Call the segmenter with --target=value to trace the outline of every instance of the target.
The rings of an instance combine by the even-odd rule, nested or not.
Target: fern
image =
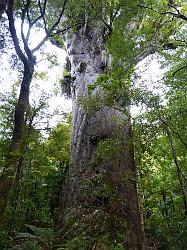
[[[21,232],[16,235],[14,239],[17,240],[21,241],[22,246],[24,244],[25,245],[20,247],[23,247],[31,243],[32,243],[33,249],[40,249],[42,248],[38,248],[41,247],[46,250],[50,250],[52,245],[53,236],[53,232],[52,229],[46,228],[40,228],[33,225],[25,225],[26,227],[30,232],[31,233],[25,232]],[[22,240],[24,240],[23,244],[22,242]]]

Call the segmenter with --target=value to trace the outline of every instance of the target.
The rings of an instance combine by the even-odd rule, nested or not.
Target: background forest
[[[29,0],[17,1],[0,1],[0,57],[7,55],[7,59],[15,78],[10,78],[8,82],[0,82],[0,87],[5,89],[0,95],[0,250],[84,249],[118,250],[125,249],[169,249],[178,250],[187,249],[187,64],[187,2],[180,0],[137,1],[131,0],[109,0],[105,1],[89,0],[57,1],[43,0],[33,1]],[[49,113],[49,95],[44,95],[31,102],[30,92],[37,92],[40,87],[33,85],[36,80],[45,81],[46,74],[37,70],[38,62],[43,59],[53,67],[58,63],[57,58],[44,50],[47,41],[67,52],[66,64],[58,81],[62,94],[73,99],[73,114],[61,110],[56,113]],[[151,61],[159,63],[161,77],[157,77],[156,64],[149,82],[145,83],[144,71],[150,67]],[[112,122],[113,129],[109,137],[107,125],[102,133],[98,132],[99,125],[111,115],[111,110],[115,115]],[[127,202],[129,194],[136,203],[136,192],[138,197],[138,211],[136,215],[136,207]],[[119,179],[123,169],[113,162],[124,161],[126,173]],[[120,215],[122,205],[133,212]],[[34,34],[36,29],[44,33],[43,37],[36,38]],[[55,124],[48,123],[56,115],[61,118]],[[123,134],[116,138],[113,133],[116,127]],[[131,215],[140,219],[132,223]],[[93,65],[99,66],[99,70],[93,69]],[[130,220],[133,228],[124,219]],[[130,165],[135,166],[129,169],[125,164]],[[5,91],[11,83],[10,91]],[[85,82],[84,87],[77,82]],[[121,124],[121,117],[125,117]]]

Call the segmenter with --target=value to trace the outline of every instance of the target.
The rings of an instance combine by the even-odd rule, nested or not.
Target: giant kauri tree
[[[74,32],[70,32],[67,41],[67,52],[70,63],[73,105],[73,125],[71,143],[71,148],[72,166],[69,171],[69,178],[63,204],[62,203],[59,222],[60,227],[66,231],[64,240],[68,242],[66,246],[74,250],[77,246],[80,249],[109,249],[116,246],[127,249],[142,249],[144,245],[136,186],[136,169],[134,157],[131,122],[129,114],[129,108],[127,105],[123,113],[116,108],[107,105],[101,102],[103,95],[101,87],[96,86],[92,89],[93,85],[101,74],[107,75],[113,67],[119,68],[111,62],[111,56],[108,47],[108,43],[111,38],[115,23],[119,16],[129,9],[132,13],[125,19],[124,26],[129,23],[133,15],[133,11],[134,3],[129,1],[124,7],[122,2],[115,3],[108,1],[104,3],[84,1],[85,5],[81,10],[80,16],[82,23]],[[92,102],[97,101],[95,107],[89,107],[88,100],[88,95]],[[138,57],[133,61],[139,61]],[[127,65],[125,70],[129,71]],[[108,82],[110,86],[110,79]]]
[[[175,50],[178,45],[171,40],[179,21],[186,21],[186,17],[178,6],[172,1],[145,1],[125,0],[112,1],[86,0],[62,1],[34,1],[26,0],[21,3],[16,1],[10,0],[7,7],[3,2],[9,21],[9,27],[16,51],[24,66],[24,72],[20,90],[20,95],[15,109],[14,130],[8,155],[5,160],[5,165],[0,178],[0,217],[4,213],[12,183],[23,148],[25,115],[29,102],[29,90],[36,63],[35,53],[48,38],[53,38],[53,42],[58,43],[64,41],[67,53],[67,63],[64,82],[66,90],[73,100],[73,111],[71,145],[71,163],[69,169],[64,172],[63,181],[63,187],[58,198],[59,209],[56,224],[57,236],[54,240],[54,246],[61,246],[65,249],[148,249],[143,230],[142,216],[139,206],[137,190],[137,172],[134,154],[134,146],[130,110],[131,99],[135,98],[138,102],[142,97],[131,89],[132,75],[137,64],[150,54],[159,53],[163,55],[165,50]],[[30,48],[29,39],[33,27],[43,25],[47,36],[34,48]],[[21,38],[18,39],[14,21],[14,12],[22,19]],[[172,129],[164,119],[159,117],[160,121],[167,127],[167,135],[174,134]],[[180,184],[184,202],[186,210],[186,197],[183,179]],[[137,161],[141,167],[145,156],[140,154]],[[165,205],[167,198],[166,191],[162,188],[162,197]],[[29,23],[27,33],[24,32],[24,22]],[[183,66],[175,71],[173,76],[187,67]],[[177,156],[173,153],[174,161],[178,160]],[[169,142],[173,150],[173,140]],[[19,45],[22,40],[23,47]],[[180,47],[182,41],[178,41]],[[56,20],[57,12],[59,15]]]

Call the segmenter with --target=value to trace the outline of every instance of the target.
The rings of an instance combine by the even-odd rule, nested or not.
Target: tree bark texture
[[[115,246],[120,246],[124,249],[142,249],[143,240],[142,237],[141,222],[136,187],[136,172],[133,149],[131,125],[129,118],[114,108],[103,106],[90,113],[81,103],[82,99],[88,94],[88,85],[95,82],[99,74],[103,73],[105,69],[107,58],[103,58],[103,54],[106,54],[106,42],[101,28],[94,28],[89,25],[87,25],[72,35],[67,46],[68,55],[71,63],[72,91],[73,101],[73,128],[71,146],[72,164],[69,175],[69,181],[64,199],[64,203],[61,208],[61,215],[59,219],[60,228],[64,229],[64,234],[60,239],[67,244],[72,244],[71,249],[111,249]],[[105,145],[106,141],[106,147],[104,147],[105,157],[100,157],[98,153],[101,144]],[[101,91],[98,87],[93,95],[97,94],[102,95]],[[110,149],[112,143],[112,149]]]

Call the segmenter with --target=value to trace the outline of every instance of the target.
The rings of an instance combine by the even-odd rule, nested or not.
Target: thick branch
[[[153,11],[157,13],[162,15],[166,15],[168,14],[173,16],[174,17],[185,20],[186,21],[187,21],[187,17],[185,15],[181,14],[179,10],[176,8],[174,9],[178,12],[176,13],[169,11],[164,12],[160,12],[156,10],[151,7],[142,5],[139,5],[140,7],[148,9]],[[169,5],[170,6],[174,8],[173,6]]]
[[[46,31],[46,23],[45,19],[44,15],[45,17],[46,8],[47,0],[44,1],[44,7],[42,8],[40,0],[38,1],[38,5],[40,10],[40,15],[32,21],[31,20],[29,12],[29,8],[26,9],[27,17],[28,23],[29,21],[29,26],[28,31],[26,37],[26,42],[28,42],[30,36],[30,32],[33,26],[41,19],[43,19],[45,31]]]
[[[187,63],[186,65],[180,68],[173,73],[173,77],[175,77],[176,74],[180,71],[187,68]]]
[[[34,22],[34,23],[39,20],[41,18],[42,18],[44,25],[45,32],[47,33],[47,26],[45,16],[47,1],[48,0],[45,0],[44,3],[43,8],[42,9],[41,3],[42,2],[38,1],[38,5],[40,10],[40,14],[41,14],[38,18],[38,20],[36,19]]]
[[[9,23],[9,27],[10,31],[13,41],[16,52],[18,56],[25,66],[26,65],[28,64],[28,61],[21,48],[19,42],[17,35],[17,33],[15,27],[14,19],[13,14],[13,10],[14,0],[9,0],[8,5],[7,12]]]
[[[60,14],[57,21],[56,21],[49,31],[49,36],[55,28],[57,25],[58,27],[58,25],[60,22],[65,10],[65,5],[66,7],[67,0],[64,0],[63,6]]]
[[[26,37],[25,38],[24,29],[24,23],[26,14],[29,10],[30,2],[30,0],[27,0],[26,4],[25,5],[23,11],[22,9],[21,24],[21,35],[24,46],[24,48],[29,60],[32,60],[33,58],[32,52],[31,51],[28,45],[28,41],[30,33],[31,28],[29,24],[29,27],[28,32]]]
[[[40,0],[38,1],[38,5],[40,10],[40,14],[36,19],[32,21],[32,25],[34,25],[36,23],[41,19],[43,19],[46,11],[47,0],[44,1],[43,8],[42,8]]]
[[[42,47],[44,43],[48,40],[49,36],[50,35],[46,35],[38,45],[33,49],[32,48],[32,52],[33,54]]]
[[[52,33],[56,27],[60,22],[65,10],[65,5],[66,7],[67,0],[64,0],[63,6],[59,16],[57,20],[54,24],[50,29],[50,30],[46,32],[46,35],[43,39],[32,51],[32,53],[34,53],[39,49],[42,47],[42,46],[48,39],[52,34]]]

